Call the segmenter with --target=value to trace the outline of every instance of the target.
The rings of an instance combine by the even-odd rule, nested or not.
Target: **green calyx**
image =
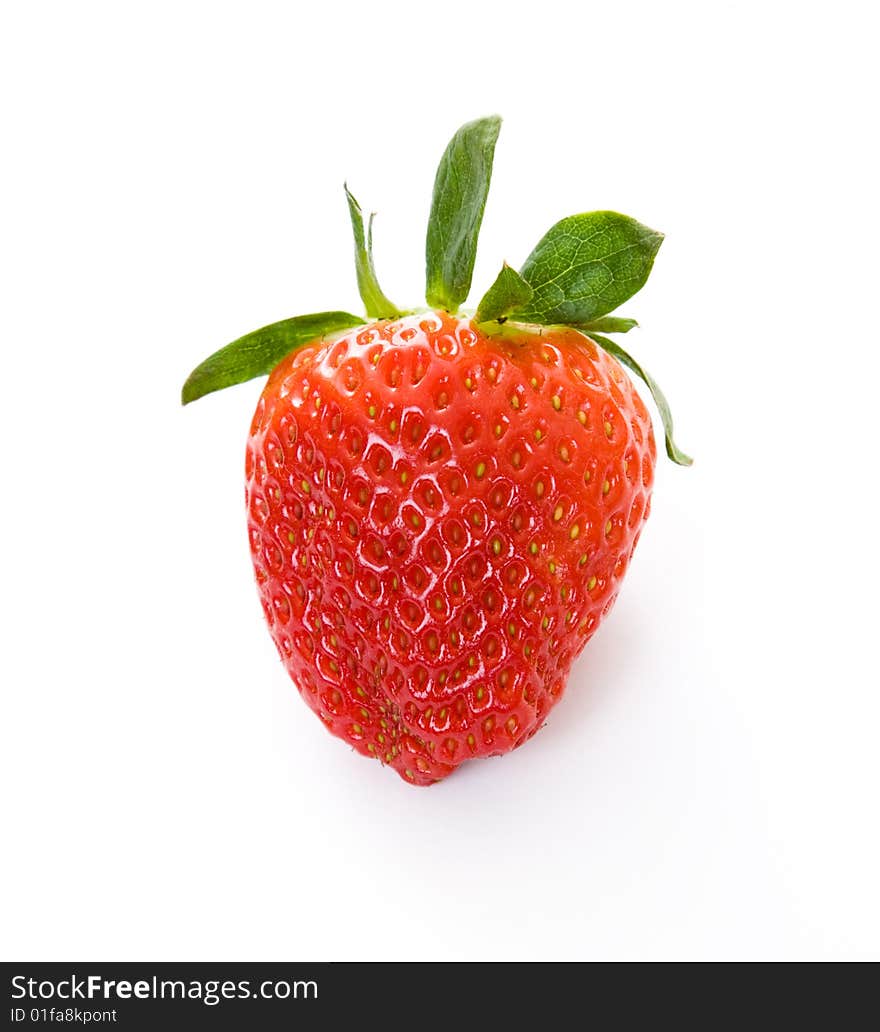
[[[436,175],[426,241],[426,299],[429,305],[455,313],[466,299],[470,290],[479,234],[491,179],[495,148],[501,124],[500,116],[490,116],[464,125],[454,134],[441,159]]]
[[[193,370],[183,385],[181,402],[185,405],[215,391],[267,374],[289,354],[298,348],[329,334],[347,329],[364,322],[361,318],[346,312],[335,311],[300,316],[277,322],[247,334],[215,352]]]
[[[645,285],[664,236],[629,217],[610,211],[593,211],[562,218],[541,238],[518,272],[506,263],[478,305],[473,319],[488,336],[498,336],[515,327],[567,325],[583,333],[643,381],[653,397],[663,425],[668,456],[679,465],[689,465],[692,460],[675,445],[670,407],[656,382],[632,356],[604,334],[627,332],[638,325],[634,319],[610,315]],[[501,118],[492,115],[466,124],[455,133],[444,152],[436,174],[426,240],[426,301],[431,308],[456,314],[470,293],[478,241],[489,190]],[[363,324],[365,319],[344,311],[331,311],[287,319],[247,334],[211,355],[190,374],[181,392],[184,404],[217,390],[269,373],[287,354],[313,341]],[[375,271],[372,252],[372,214],[365,227],[362,209],[346,185],[345,190],[354,239],[356,278],[368,319],[394,319],[406,314],[381,291]]]
[[[372,228],[374,213],[370,213],[365,240],[363,217],[360,206],[345,184],[344,189],[348,203],[355,243],[355,260],[358,288],[368,317],[379,319],[397,318],[405,314],[388,299],[379,286],[374,267],[372,253]]]
[[[533,296],[533,290],[520,274],[514,270],[505,262],[495,281],[482,299],[473,319],[478,323],[506,320],[510,314],[530,302]]]
[[[664,394],[654,379],[628,352],[611,340],[593,331],[584,331],[587,336],[631,371],[644,382],[651,394],[660,415],[664,431],[666,451],[669,458],[678,465],[690,466],[694,460],[678,448],[673,437],[673,420],[670,408]]]

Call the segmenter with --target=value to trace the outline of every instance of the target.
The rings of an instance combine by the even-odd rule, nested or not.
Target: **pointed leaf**
[[[621,318],[610,316],[606,316],[594,320],[588,323],[578,324],[578,328],[588,333],[592,331],[607,333],[625,333],[638,326],[637,320],[629,318]]]
[[[363,324],[364,320],[350,313],[335,311],[305,315],[277,322],[247,334],[217,351],[193,370],[182,388],[182,403],[185,405],[207,394],[269,373],[290,352],[325,335]]]
[[[524,263],[521,274],[534,290],[532,301],[511,317],[521,321],[543,324],[583,324],[599,318],[616,308],[634,294],[644,285],[664,236],[626,216],[614,212],[600,211],[571,216],[560,221],[547,232]]]
[[[368,316],[372,318],[394,318],[403,314],[384,294],[379,285],[374,268],[372,253],[372,227],[373,215],[370,216],[367,234],[365,239],[363,215],[359,204],[349,190],[346,183],[344,187],[348,203],[355,243],[355,259],[358,288]]]
[[[531,299],[533,292],[531,288],[519,274],[505,262],[496,279],[480,302],[473,320],[478,323],[502,319],[514,310],[528,304]]]
[[[676,446],[673,437],[673,420],[669,405],[659,386],[645,369],[623,349],[612,340],[591,332],[589,337],[639,377],[646,385],[651,393],[659,412],[664,430],[667,456],[678,465],[688,466],[694,461]]]
[[[454,135],[441,159],[436,176],[426,242],[426,297],[429,305],[454,312],[467,297],[470,289],[480,228],[491,178],[495,146],[501,126],[500,116],[490,116],[464,125]]]

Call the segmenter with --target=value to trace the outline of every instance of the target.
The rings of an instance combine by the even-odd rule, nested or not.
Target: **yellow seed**
[[[607,536],[611,534],[612,528],[612,520],[607,520],[605,527],[605,535]]]
[[[538,381],[537,378],[533,377],[530,379],[530,383],[533,388],[537,389],[538,385]]]
[[[586,413],[582,411],[578,411],[578,419],[582,425],[586,424],[587,418]]]
[[[314,400],[314,406],[316,410],[320,408],[321,404],[321,400],[319,396],[316,396]]]
[[[469,377],[467,377],[464,382],[467,389],[472,389],[473,385],[473,380]]]
[[[592,591],[595,587],[597,583],[597,579],[596,576],[591,576],[587,583],[587,590]]]
[[[514,395],[510,401],[511,406],[516,410],[518,410],[520,406],[520,402],[518,396]]]
[[[551,560],[548,565],[548,568],[551,575],[555,574],[557,568],[555,562]]]
[[[502,543],[498,538],[494,538],[492,544],[492,548],[493,552],[496,556],[499,555],[502,549]]]
[[[612,431],[612,424],[608,421],[604,421],[604,430],[607,436],[611,437]]]
[[[586,470],[583,478],[585,483],[589,483],[591,479],[591,472],[590,470]]]
[[[529,550],[532,555],[537,554],[538,550],[538,546],[536,542],[532,541],[529,546]]]
[[[575,523],[570,530],[570,539],[575,540],[579,535],[579,526]]]
[[[607,495],[610,490],[610,482],[607,480],[605,480],[602,485],[602,494]]]
[[[302,490],[307,494],[309,494],[311,490],[309,483],[307,481],[303,480],[301,484]]]
[[[561,519],[564,513],[564,508],[559,504],[555,509],[553,515],[553,520],[557,522]]]
[[[479,462],[476,467],[476,471],[475,471],[477,479],[481,479],[484,475],[486,470],[486,464],[483,462]]]
[[[408,478],[408,474],[405,470],[401,472],[400,477],[401,484],[406,484]]]
[[[541,429],[539,428],[534,431],[535,441],[540,442],[543,435]]]
[[[494,382],[496,378],[497,373],[494,367],[490,367],[487,372],[487,376],[490,381]]]
[[[535,489],[537,496],[540,497],[544,494],[544,483],[540,480],[536,482]]]
[[[494,432],[496,437],[500,437],[502,432],[502,427],[500,424],[496,424],[494,428]]]
[[[393,419],[389,424],[389,428],[392,433],[396,432],[398,427],[398,423],[396,419]]]
[[[553,407],[558,412],[561,408],[561,399],[558,395],[554,395],[551,400]]]

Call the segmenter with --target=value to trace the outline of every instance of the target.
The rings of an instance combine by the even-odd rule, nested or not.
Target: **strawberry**
[[[654,381],[628,353],[604,334],[631,330],[634,321],[607,315],[644,284],[663,236],[622,215],[598,211],[561,220],[543,237],[518,273],[505,265],[473,314],[459,312],[468,293],[500,122],[494,117],[467,124],[452,139],[438,170],[427,242],[427,311],[403,313],[380,290],[372,260],[372,217],[365,231],[361,209],[346,188],[354,235],[357,279],[370,323],[342,311],[290,318],[239,339],[201,363],[184,386],[185,403],[219,388],[270,372],[252,422],[246,455],[248,530],[258,590],[274,643],[300,694],[334,734],[419,786],[439,781],[467,759],[505,753],[532,737],[563,693],[571,665],[612,607],[649,511],[656,451],[650,418],[623,365],[646,383],[660,410],[670,459],[691,462],[674,444],[668,404]]]

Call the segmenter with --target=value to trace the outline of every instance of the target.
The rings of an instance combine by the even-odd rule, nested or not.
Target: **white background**
[[[878,419],[876,69],[869,3],[396,3],[353,4],[42,3],[7,5],[0,34],[2,141],[3,741],[2,953],[5,959],[879,958],[877,538]],[[516,266],[557,218],[591,208],[617,208],[668,234],[648,287],[621,310],[642,322],[627,342],[667,389],[693,469],[660,467],[651,519],[616,610],[575,667],[566,697],[540,735],[515,756],[469,765],[440,786],[418,791],[329,737],[295,694],[262,623],[247,551],[243,505],[243,446],[260,381],[180,408],[178,388],[195,363],[238,334],[290,314],[357,305],[343,178],[377,219],[376,259],[386,291],[405,305],[421,300],[424,228],[435,164],[459,123],[497,110],[505,116],[474,284],[484,289],[504,257]]]

